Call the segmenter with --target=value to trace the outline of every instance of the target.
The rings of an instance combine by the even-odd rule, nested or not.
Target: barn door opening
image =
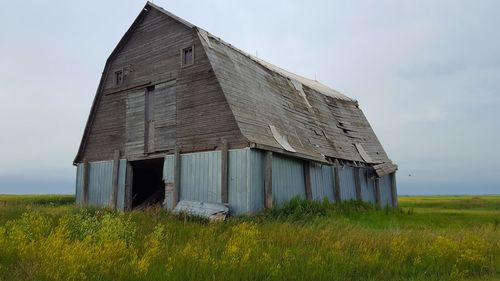
[[[142,209],[151,206],[160,205],[163,203],[165,195],[165,190],[162,177],[163,165],[163,157],[158,159],[155,159],[136,161],[131,162],[132,172],[133,175],[132,180],[132,209]]]

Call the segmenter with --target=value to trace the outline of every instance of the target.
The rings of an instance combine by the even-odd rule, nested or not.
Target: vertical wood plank
[[[305,160],[303,165],[304,171],[305,188],[305,192],[307,200],[312,200],[312,190],[311,181],[310,166],[310,162]]]
[[[228,150],[228,144],[226,139],[222,139],[221,160],[221,202],[224,203],[228,203]]]
[[[341,195],[340,191],[341,185],[339,174],[339,167],[338,165],[334,165],[333,167],[334,181],[334,194],[335,202],[340,202],[341,200]]]
[[[398,197],[397,192],[396,177],[396,173],[394,172],[390,174],[391,183],[391,187],[392,203],[393,208],[397,208],[398,206]]]
[[[88,162],[86,159],[83,164],[84,175],[83,176],[83,205],[87,205],[89,200],[89,177],[90,173],[89,168],[90,167]]]
[[[272,208],[273,203],[272,186],[272,160],[273,156],[271,151],[266,151],[265,155],[264,172],[264,180],[265,208]]]
[[[133,196],[132,198],[133,190],[133,168],[131,164],[127,160],[126,169],[126,173],[125,194],[125,200],[124,209],[128,211],[132,210],[133,206],[132,204]]]
[[[361,189],[360,174],[360,168],[358,167],[354,167],[353,171],[354,173],[355,184],[356,198],[359,201],[363,200],[362,199]]]
[[[179,202],[181,173],[181,158],[180,149],[177,145],[175,149],[174,160],[174,183],[173,200],[173,204],[172,208],[175,208],[178,202]]]
[[[112,178],[112,188],[109,206],[111,209],[115,210],[117,206],[118,183],[119,172],[119,168],[120,152],[119,150],[115,150],[114,152]]]
[[[144,96],[144,154],[148,153],[149,151],[149,146],[150,122],[150,97],[151,91],[147,89],[146,90]]]
[[[382,207],[381,204],[381,196],[379,183],[379,179],[377,176],[375,179],[375,198],[376,204],[378,207]]]

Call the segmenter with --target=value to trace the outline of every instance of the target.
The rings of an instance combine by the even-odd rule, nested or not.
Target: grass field
[[[472,197],[464,196],[400,197],[400,210],[377,209],[370,205],[353,202],[337,205],[295,201],[284,207],[257,216],[232,218],[224,222],[210,223],[194,218],[174,216],[165,211],[156,209],[140,212],[122,213],[96,209],[84,209],[73,206],[73,196],[18,196],[0,195],[0,280],[500,280],[500,196],[488,196]]]

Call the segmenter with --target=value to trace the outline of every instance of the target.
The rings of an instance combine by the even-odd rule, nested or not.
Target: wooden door
[[[144,152],[144,139],[145,129],[144,125],[145,99],[145,89],[141,89],[128,92],[126,102],[126,129],[125,154],[126,156],[135,155],[142,155]]]
[[[154,107],[154,147],[156,151],[164,151],[168,149],[174,149],[176,142],[176,105],[175,80],[169,82],[156,85],[154,97],[155,102]]]

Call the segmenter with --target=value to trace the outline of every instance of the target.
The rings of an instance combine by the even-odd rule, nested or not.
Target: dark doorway
[[[131,162],[133,172],[132,183],[132,208],[137,208],[141,209],[150,206],[159,205],[163,202],[165,194],[165,190],[162,177],[163,165],[163,157],[158,159],[155,159],[136,161]]]

